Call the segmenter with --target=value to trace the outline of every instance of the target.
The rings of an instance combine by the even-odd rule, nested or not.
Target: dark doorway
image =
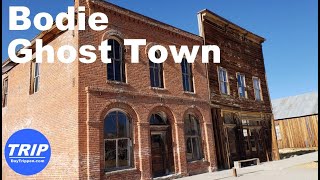
[[[171,174],[174,170],[173,149],[172,142],[171,127],[167,122],[166,116],[163,112],[158,114],[154,114],[151,116],[150,123],[151,142],[152,172],[153,177],[159,177]]]
[[[270,128],[270,120],[266,119],[260,113],[246,112],[239,113],[238,111],[224,110],[212,108],[212,121],[214,133],[216,151],[217,163],[219,169],[229,169],[233,167],[235,161],[236,161],[254,158],[258,158],[262,161],[267,161],[271,155],[271,146],[267,144],[272,142],[267,138],[271,137]]]
[[[216,155],[217,159],[218,169],[223,169],[227,168],[225,164],[226,158],[227,158],[224,153],[225,147],[224,149],[223,136],[221,135],[223,132],[223,128],[222,124],[221,119],[220,109],[214,108],[212,108],[212,121],[214,132],[214,136],[216,151]]]
[[[151,140],[152,158],[152,165],[153,177],[155,177],[164,176],[166,173],[165,165],[166,159],[165,160],[166,155],[165,146],[164,142],[161,136],[161,134],[153,134],[155,135],[151,135]]]

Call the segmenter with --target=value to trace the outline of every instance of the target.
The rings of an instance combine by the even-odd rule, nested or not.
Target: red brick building
[[[217,74],[212,75],[209,67],[201,62],[201,56],[197,56],[195,63],[191,64],[186,63],[176,64],[170,54],[167,60],[162,64],[155,64],[149,61],[146,53],[151,46],[157,44],[165,46],[172,45],[186,45],[191,46],[204,44],[203,37],[192,34],[155,20],[103,1],[80,0],[75,2],[75,6],[85,6],[87,15],[94,12],[102,12],[108,15],[109,21],[108,29],[104,31],[95,31],[88,28],[84,31],[60,31],[55,27],[38,35],[37,39],[43,39],[45,43],[52,46],[56,49],[63,45],[71,45],[76,48],[88,44],[98,47],[103,40],[108,40],[108,44],[112,46],[112,52],[108,54],[112,60],[112,64],[105,64],[100,61],[100,52],[96,52],[98,61],[90,64],[86,64],[76,61],[70,64],[64,64],[58,61],[52,64],[46,62],[39,64],[32,62],[21,64],[17,64],[9,60],[5,61],[2,66],[3,94],[2,112],[3,147],[11,134],[18,130],[25,128],[31,128],[36,129],[43,133],[50,141],[52,154],[49,164],[43,171],[31,178],[48,179],[149,179],[166,176],[178,177],[217,170],[218,166],[215,137],[212,113],[212,107],[216,102],[212,83]],[[122,44],[124,39],[147,39],[147,45],[140,48],[140,64],[130,64],[130,49]],[[2,170],[4,179],[22,178],[10,169],[2,156],[3,162]],[[269,112],[270,105],[268,100],[267,91],[262,90],[265,100],[261,110],[255,106],[255,111]],[[267,84],[263,84],[262,88],[267,88]],[[31,48],[35,48],[34,41]],[[44,53],[44,59],[48,56]]]

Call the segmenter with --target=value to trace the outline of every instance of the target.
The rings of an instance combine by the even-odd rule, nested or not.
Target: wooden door
[[[164,153],[166,153],[164,141],[162,136],[160,135],[162,134],[155,134],[151,135],[151,141],[152,159],[152,169],[153,177],[157,177],[162,176],[166,174],[166,165],[165,167],[166,158],[165,160],[166,154]]]
[[[239,160],[240,160],[239,155],[237,148],[237,138],[236,129],[234,125],[227,127],[224,128],[224,130],[226,139],[225,144],[227,152],[228,160],[228,167],[229,169],[233,167],[233,162]]]

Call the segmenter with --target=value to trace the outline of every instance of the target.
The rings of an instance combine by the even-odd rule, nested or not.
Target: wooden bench
[[[259,158],[251,158],[253,159],[248,159],[244,160],[234,161],[234,167],[237,168],[241,168],[241,163],[246,162],[250,162],[251,161],[255,162],[255,165],[259,165],[260,163],[260,162]]]

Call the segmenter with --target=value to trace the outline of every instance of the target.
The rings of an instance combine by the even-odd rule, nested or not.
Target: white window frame
[[[40,89],[40,63],[37,63],[34,59],[32,62],[31,60],[30,76],[30,95],[33,94],[37,93]]]
[[[187,72],[183,72],[183,70],[182,68],[181,70],[182,74],[182,82],[183,84],[184,82],[183,80],[186,75],[188,78],[188,82],[189,86],[185,88],[184,85],[184,84],[182,85],[183,87],[184,92],[188,92],[195,93],[194,79],[193,70],[193,65],[192,63],[188,63],[187,59],[184,57],[182,60],[181,64],[181,68],[185,60],[186,64]]]
[[[243,136],[246,137],[248,136],[248,129],[243,129]]]
[[[34,89],[33,87],[34,93],[37,93],[39,91],[40,87],[40,64],[35,62],[34,67],[34,78],[33,76],[34,80],[33,78],[34,84]],[[38,71],[38,75],[37,73]],[[36,81],[37,80],[39,81]]]
[[[3,96],[2,103],[2,107],[6,107],[8,102],[8,77],[7,77],[3,79],[3,85],[2,83],[3,91]]]
[[[150,86],[153,88],[157,88],[164,89],[164,76],[163,63],[154,63],[153,62],[149,60],[150,80]],[[157,58],[161,57],[161,53],[159,50],[155,52],[155,57]],[[159,79],[156,80],[155,75],[156,70],[158,70],[158,75]],[[159,83],[159,85],[157,86],[153,86],[152,83],[155,82]],[[151,75],[151,70],[153,73],[153,78]],[[152,62],[153,64],[153,66],[151,66],[151,64]]]
[[[220,93],[223,95],[230,95],[230,87],[228,75],[228,71],[224,68],[222,67],[218,67],[217,71],[218,75],[219,89]],[[225,81],[221,81],[220,74],[220,70],[222,70],[226,72],[225,75],[226,73],[226,79]],[[224,93],[221,91],[221,83],[226,83],[227,87],[226,91],[228,92]]]
[[[199,155],[199,159],[197,159],[194,157],[191,158],[193,159],[188,159],[186,156],[187,162],[198,161],[204,158],[204,156],[202,148],[202,139],[201,126],[200,122],[197,118],[197,117],[189,113],[184,121],[185,124],[185,121],[190,120],[190,122],[193,122],[193,120],[195,124],[192,125],[196,126],[198,123],[199,127],[193,127],[198,131],[196,135],[190,135],[186,133],[186,132],[184,128],[185,134],[186,152],[187,150],[187,143],[188,139],[190,139],[191,145],[192,156],[193,156],[195,151]],[[195,150],[194,149],[194,143],[198,144],[197,145],[197,149]],[[191,119],[192,116],[195,119]]]
[[[242,98],[247,99],[248,97],[247,91],[246,78],[244,74],[239,72],[237,72],[236,75],[237,82],[237,86],[239,98]],[[240,94],[240,89],[238,81],[238,76],[243,76],[243,80],[244,92],[244,96],[243,98]]]
[[[254,92],[254,96],[256,101],[263,101],[262,91],[261,86],[261,82],[260,78],[254,76],[253,78],[252,76],[252,80]],[[256,89],[255,86],[255,80],[258,80],[259,88],[260,89]],[[260,99],[257,99],[256,95],[256,91],[259,90]]]
[[[106,156],[105,145],[107,141],[115,141],[116,145],[116,167],[112,168],[106,168],[106,163],[105,165],[105,169],[106,171],[111,170],[109,171],[118,170],[131,168],[132,163],[131,158],[131,149],[133,148],[132,145],[132,140],[129,138],[115,138],[113,139],[104,139],[104,159]],[[127,163],[128,161],[128,166],[120,167],[119,168],[118,148],[119,150],[118,145],[118,141],[121,140],[126,140],[128,141],[127,148],[127,154],[128,158]]]
[[[113,79],[109,79],[108,74],[109,73],[108,70],[108,64],[107,67],[107,81],[111,81],[121,83],[127,83],[126,65],[124,57],[125,50],[123,46],[122,40],[118,38],[114,37],[110,38],[107,41],[111,40],[116,41],[119,45],[120,50],[119,54],[119,58],[116,58],[115,51],[113,51],[113,57],[111,57],[112,64],[112,68],[113,70],[112,75]],[[116,75],[116,70],[115,63],[118,62],[121,64],[120,67],[119,72],[120,70],[120,81],[115,79]],[[114,46],[114,43],[111,45]],[[113,46],[112,49],[113,50],[114,50]]]
[[[118,113],[120,112],[126,115],[127,117],[127,122],[126,122],[128,125],[126,130],[129,137],[113,138],[104,138],[104,170],[108,172],[109,172],[120,170],[133,168],[132,167],[134,163],[132,161],[132,154],[131,154],[134,149],[133,148],[133,143],[132,141],[133,137],[133,133],[131,130],[132,126],[132,122],[128,114],[125,112],[119,109],[113,109],[107,113],[107,115],[113,112],[117,112]],[[106,159],[106,147],[105,145],[107,141],[115,141],[116,145],[116,167],[110,168],[106,168],[105,157]],[[128,166],[120,167],[119,168],[118,155],[118,141],[121,140],[127,140],[128,142],[127,146]],[[106,120],[107,119],[103,120],[106,121]],[[117,126],[116,128],[118,128]]]

